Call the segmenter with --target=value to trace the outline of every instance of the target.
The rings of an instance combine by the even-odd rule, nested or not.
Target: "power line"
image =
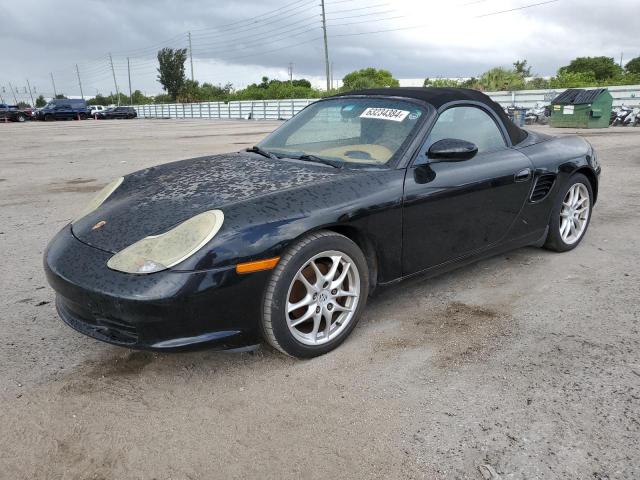
[[[212,27],[195,30],[191,30],[194,32],[209,30],[214,29],[218,30],[221,28],[232,27],[236,27],[238,24],[251,23],[251,21],[262,21],[274,16],[279,12],[292,6],[300,3],[305,2],[303,5],[307,5],[315,2],[317,0],[296,0],[277,9],[269,11],[259,15],[234,22],[216,27]],[[295,9],[300,8],[300,6],[293,8]]]
[[[241,33],[234,36],[227,36],[224,40],[209,42],[193,42],[197,46],[207,46],[205,47],[218,46],[232,44],[236,45],[242,41],[253,38],[266,39],[273,38],[270,34],[279,32],[282,34],[291,32],[307,28],[312,25],[320,26],[320,20],[316,17],[308,17],[304,19],[305,23],[297,27],[284,30],[283,27],[278,27],[272,30],[252,34],[248,35]],[[290,24],[289,27],[299,24],[301,22],[297,21]]]
[[[303,16],[307,11],[300,11],[317,0],[297,0],[263,14],[216,27],[192,30],[189,50],[191,63],[193,61],[194,49],[206,58],[215,58],[232,61],[266,54],[310,43],[324,38],[326,31],[325,62],[325,71],[329,79],[328,39],[335,38],[368,35],[428,27],[430,24],[404,26],[367,31],[329,34],[328,27],[343,27],[364,23],[374,23],[403,18],[403,15],[383,16],[394,10],[374,10],[390,5],[387,3],[329,11],[325,7],[350,2],[355,0],[321,1],[320,7],[325,6],[324,17]],[[156,51],[152,45],[127,51],[137,53],[127,57],[139,59],[126,67],[114,60],[112,54],[100,57],[77,64],[74,76],[71,70],[59,72],[56,76],[65,88],[75,82],[71,78],[77,75],[80,86],[79,69],[82,66],[84,80],[92,83],[104,81],[111,74],[118,94],[116,71],[123,75],[125,67],[128,75],[132,69],[137,72],[156,72],[157,66],[155,58]],[[301,36],[313,31],[316,27],[323,29],[322,36],[308,39],[270,49],[251,51],[245,55],[224,55],[225,53],[242,50],[248,50],[254,47],[277,44],[285,40]],[[475,15],[467,18],[482,18],[514,12],[559,2],[561,0],[546,0],[517,7]],[[173,41],[184,41],[184,34],[178,34],[153,45],[168,45]],[[241,32],[225,34],[224,29],[232,30],[241,28],[240,25],[251,26],[251,33],[247,34]],[[479,4],[490,0],[475,0],[458,6]],[[354,18],[362,18],[367,20],[339,23],[334,22]],[[336,16],[340,13],[365,11],[354,15]],[[52,71],[51,78],[55,96],[57,89]],[[286,14],[278,13],[286,9],[290,9]],[[278,27],[266,28],[270,25],[282,25]]]
[[[224,36],[227,31],[231,30],[238,31],[241,27],[256,29],[264,28],[264,26],[279,23],[289,18],[299,16],[307,13],[306,11],[296,12],[295,11],[285,15],[279,15],[276,17],[266,18],[260,18],[260,20],[250,20],[246,25],[236,26],[225,28],[225,26],[213,27],[209,28],[210,32],[197,34],[195,35],[201,38],[210,37],[208,38]],[[310,4],[315,2],[317,0],[311,0],[291,10],[296,10],[307,6]],[[253,24],[259,24],[256,26]]]
[[[374,31],[358,32],[344,34],[332,35],[332,37],[346,37],[364,35],[383,33],[429,27],[432,24],[423,24],[419,25],[392,28]],[[467,17],[472,19],[485,17],[527,9],[543,5],[559,2],[560,0],[548,0],[548,1],[531,4],[511,9],[494,12],[486,14]]]

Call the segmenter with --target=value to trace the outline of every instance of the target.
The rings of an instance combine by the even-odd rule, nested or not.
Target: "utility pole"
[[[16,97],[16,93],[12,86],[11,82],[9,82],[9,86],[12,93],[14,100],[14,102],[17,106],[18,102]]]
[[[54,98],[57,97],[57,93],[54,79],[52,71],[50,74],[53,87],[54,94]]]
[[[130,96],[130,104],[133,105],[132,89],[131,84],[130,62],[130,61],[129,57],[127,57],[127,62],[128,76],[128,80]]]
[[[189,52],[190,60],[191,76],[191,80],[194,81],[194,73],[193,62],[192,45],[191,32],[188,32],[188,38]]]
[[[288,71],[290,90],[291,98],[293,98],[293,64],[291,61],[288,66]]]
[[[332,61],[330,65],[330,76],[331,80],[330,82],[331,90],[333,90],[334,86],[334,62]]]
[[[324,42],[325,64],[326,75],[327,91],[329,91],[331,86],[330,83],[330,71],[329,57],[327,35],[327,28],[325,10],[325,4],[324,0],[321,0],[322,20],[323,36]]]
[[[112,71],[114,83],[116,91],[117,101],[117,105],[120,106],[120,100],[119,91],[116,79],[115,71],[113,63],[113,61],[111,53],[109,53],[109,58],[110,64]]]
[[[84,101],[84,96],[82,86],[79,70],[77,63],[75,66],[80,90],[81,96]]]
[[[32,102],[32,106],[35,107],[35,104],[33,96],[32,91],[28,78],[26,80],[29,91],[29,94]]]

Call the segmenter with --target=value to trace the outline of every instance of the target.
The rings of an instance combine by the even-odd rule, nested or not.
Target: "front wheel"
[[[24,115],[20,114],[17,117],[17,121],[22,123],[26,121],[26,117]]]
[[[262,325],[265,338],[271,346],[288,355],[301,358],[310,358],[329,352],[341,344],[354,328],[365,306],[369,289],[369,273],[366,260],[360,248],[348,238],[331,231],[320,231],[302,238],[282,256],[267,285],[264,302]]]
[[[576,174],[571,177],[564,188],[559,192],[554,205],[549,226],[549,233],[545,244],[545,248],[559,252],[567,251],[576,247],[582,240],[587,230],[590,221],[593,202],[593,191],[589,181],[583,174]]]

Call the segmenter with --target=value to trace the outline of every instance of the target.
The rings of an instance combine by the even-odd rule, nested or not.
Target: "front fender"
[[[401,249],[402,196],[404,176],[404,170],[391,169],[357,173],[335,182],[329,182],[278,192],[232,205],[224,209],[225,223],[219,233],[208,245],[195,255],[176,266],[175,270],[188,271],[218,268],[254,260],[279,256],[294,242],[307,233],[324,228],[348,227],[356,230],[368,240],[374,248],[381,278],[396,278],[400,275]]]

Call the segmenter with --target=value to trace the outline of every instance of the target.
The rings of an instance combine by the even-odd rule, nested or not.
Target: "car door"
[[[72,118],[72,110],[70,105],[66,104],[58,104],[60,105],[56,105],[54,112],[54,117],[57,119],[62,120]]]
[[[481,251],[500,242],[504,238],[520,212],[530,190],[532,178],[532,164],[526,156],[511,147],[505,130],[494,114],[478,105],[456,105],[441,112],[412,166],[407,169],[405,181],[403,216],[403,276],[431,268]],[[469,160],[454,162],[443,161],[433,162],[427,157],[431,144],[446,138],[465,140],[474,143],[478,148],[478,153]]]

